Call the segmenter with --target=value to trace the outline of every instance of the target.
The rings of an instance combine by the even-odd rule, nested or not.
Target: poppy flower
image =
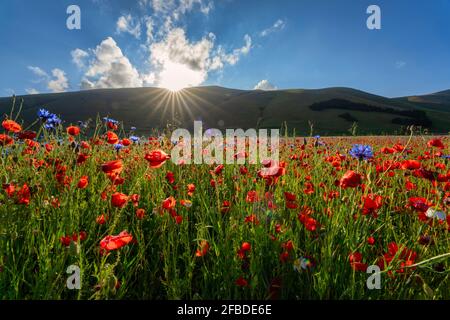
[[[360,185],[362,180],[361,177],[361,175],[351,170],[350,170],[348,171],[347,171],[341,179],[340,178],[339,184],[342,188],[346,188],[351,187],[349,188],[354,188]]]
[[[118,144],[116,143],[120,140],[119,139],[116,133],[112,132],[113,131],[108,131],[107,134],[107,142],[110,144]]]
[[[362,199],[362,214],[365,215],[372,215],[376,216],[377,211],[381,208],[382,204],[382,196],[378,195],[368,194],[367,196],[363,196]]]
[[[128,196],[122,193],[117,192],[111,195],[111,204],[115,207],[121,208],[125,206],[128,201]]]
[[[209,250],[209,246],[210,248],[208,241],[204,240],[202,240],[200,244],[199,250],[198,248],[196,251],[196,256],[199,257],[205,256]]]
[[[119,174],[123,169],[123,164],[121,160],[115,160],[104,163],[101,167],[103,172],[109,174]]]
[[[173,172],[169,171],[168,171],[166,175],[166,179],[169,184],[174,184],[175,182],[175,176]]]
[[[259,198],[257,192],[253,190],[249,191],[248,192],[246,198],[246,202],[254,203],[255,202],[259,201]]]
[[[29,188],[27,184],[26,183],[21,187],[23,188],[18,189],[16,193],[17,203],[19,204],[23,204],[28,205],[30,201],[31,193]]]
[[[354,252],[349,255],[349,258],[350,264],[353,270],[358,271],[366,272],[368,265],[364,263],[362,263],[362,254],[358,252]]]
[[[12,120],[5,120],[2,122],[2,126],[6,131],[10,132],[17,133],[21,131],[22,131],[22,127],[16,122]]]
[[[419,169],[421,167],[421,163],[419,161],[415,160],[405,160],[401,163],[401,167],[404,171],[405,169],[412,170]]]
[[[36,132],[28,130],[24,131],[22,131],[17,133],[17,138],[21,140],[29,139],[31,140],[35,138],[36,138],[37,135]]]
[[[13,144],[14,142],[13,138],[12,138],[9,136],[4,134],[0,134],[0,144],[1,146],[5,146]]]
[[[244,279],[241,275],[235,282],[236,285],[240,287],[246,287],[248,286],[248,282],[245,278]]]
[[[121,143],[123,146],[127,146],[131,145],[132,142],[130,142],[132,141],[126,138],[125,138],[123,139],[122,139]]]
[[[72,136],[76,136],[79,135],[80,131],[80,128],[76,126],[68,126],[66,130],[68,134]]]
[[[192,196],[196,188],[197,187],[193,184],[188,184],[187,187],[188,195],[191,196]]]
[[[105,250],[108,251],[115,250],[120,248],[126,245],[132,241],[133,239],[132,235],[130,235],[127,231],[123,231],[118,234],[120,235],[113,236],[109,235],[104,238],[100,241],[100,247]]]
[[[136,211],[136,217],[139,219],[143,219],[145,216],[145,210],[141,208],[138,208]]]
[[[427,146],[431,147],[435,147],[440,149],[444,149],[445,147],[445,146],[442,141],[441,139],[436,138],[431,140],[430,139],[427,143]]]
[[[163,208],[168,210],[169,209],[173,209],[175,207],[176,203],[176,199],[172,196],[171,196],[163,200],[162,206]]]
[[[99,216],[96,219],[96,223],[99,223],[97,224],[102,225],[106,223],[107,219],[107,217],[103,214]]]
[[[167,154],[163,151],[159,150],[155,150],[148,153],[145,155],[145,159],[149,162],[151,168],[158,168],[162,166],[169,158],[170,160],[170,155]]]
[[[89,182],[88,176],[82,176],[79,181],[77,185],[79,187],[77,188],[83,189],[87,187]]]

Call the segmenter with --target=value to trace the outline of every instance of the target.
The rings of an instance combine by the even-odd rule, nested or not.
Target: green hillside
[[[105,89],[63,93],[20,96],[16,100],[24,100],[22,115],[27,122],[35,121],[37,109],[44,107],[61,116],[67,124],[100,116],[108,116],[122,121],[126,127],[135,126],[143,133],[149,132],[152,128],[162,128],[169,124],[190,129],[194,120],[203,120],[204,127],[227,128],[278,128],[286,123],[288,128],[299,134],[308,134],[310,121],[314,126],[314,133],[324,135],[347,134],[354,121],[358,123],[358,134],[398,134],[409,124],[419,125],[434,133],[447,133],[450,129],[450,91],[427,96],[390,99],[349,88],[331,88],[312,90],[299,89],[270,91],[250,90],[240,90],[211,86],[188,88],[176,93],[159,88],[143,88]],[[0,98],[0,114],[9,113],[12,103],[12,98]]]

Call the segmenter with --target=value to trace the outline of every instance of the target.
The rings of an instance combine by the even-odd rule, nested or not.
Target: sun
[[[203,82],[205,75],[197,70],[194,70],[183,64],[171,62],[167,62],[169,63],[165,63],[163,69],[159,75],[160,79],[159,86],[168,90],[172,92],[177,92],[187,87],[195,86]]]

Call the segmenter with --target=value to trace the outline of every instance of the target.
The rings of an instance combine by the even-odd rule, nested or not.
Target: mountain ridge
[[[61,115],[67,124],[100,116],[109,116],[123,122],[126,127],[135,126],[144,133],[154,128],[163,128],[168,124],[191,129],[195,120],[202,120],[205,127],[230,128],[279,128],[284,125],[300,134],[310,133],[312,122],[314,132],[320,134],[347,134],[350,127],[357,121],[360,134],[398,134],[405,130],[405,127],[412,124],[421,126],[434,133],[446,133],[450,127],[450,90],[435,93],[427,95],[393,98],[389,98],[348,87],[337,87],[313,89],[287,89],[266,91],[234,89],[217,86],[188,87],[174,94],[166,89],[152,87],[138,88],[98,89],[57,93],[50,93],[16,96],[16,105],[23,99],[22,115],[26,123],[30,123],[36,119],[37,109],[44,107],[53,112]],[[12,104],[12,97],[0,98],[0,114],[8,114]]]

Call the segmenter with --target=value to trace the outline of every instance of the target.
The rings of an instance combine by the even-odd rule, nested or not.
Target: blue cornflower
[[[318,140],[319,139],[322,137],[320,135],[317,135],[313,137]]]
[[[368,145],[354,144],[352,149],[348,152],[351,156],[360,160],[367,160],[373,158],[373,152],[372,147]]]
[[[105,117],[102,119],[107,123],[117,124],[120,122],[116,120],[111,118]]]
[[[121,150],[124,146],[123,144],[119,143],[115,144],[114,145],[114,149],[117,151]]]
[[[78,120],[78,124],[80,128],[86,129],[88,127],[88,123],[87,122],[79,121]]]
[[[131,131],[135,131],[136,129],[136,127],[132,126],[131,129]]]
[[[54,115],[47,110],[42,108],[40,109],[39,109],[37,114],[40,119],[45,121],[46,120],[52,116],[52,115]]]
[[[446,155],[441,155],[441,158],[448,160],[450,159],[450,154]]]
[[[135,143],[139,141],[141,139],[139,137],[132,135],[131,137],[130,135],[130,140]]]

